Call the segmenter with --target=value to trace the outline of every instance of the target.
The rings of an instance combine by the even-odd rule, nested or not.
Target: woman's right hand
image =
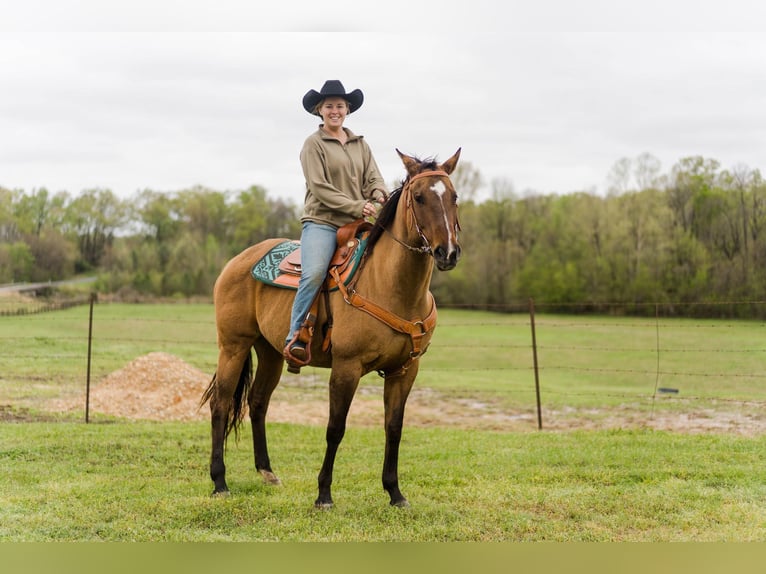
[[[363,210],[362,217],[374,217],[377,213],[377,209],[372,201],[367,201],[364,205]]]

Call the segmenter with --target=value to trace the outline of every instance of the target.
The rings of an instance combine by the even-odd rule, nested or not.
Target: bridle
[[[356,277],[347,287],[343,282],[336,267],[332,267],[330,271],[346,303],[368,314],[387,325],[392,329],[398,332],[409,336],[412,344],[412,349],[406,361],[397,369],[389,372],[377,371],[380,376],[394,376],[402,374],[427,350],[432,335],[436,325],[437,315],[435,302],[430,290],[428,294],[430,301],[430,311],[424,319],[414,321],[403,318],[377,304],[356,292],[355,286]],[[437,176],[449,177],[448,173],[442,170],[428,170],[410,177],[404,184],[401,192],[405,198],[407,211],[423,243],[420,247],[412,246],[394,236],[387,228],[383,228],[395,241],[414,252],[424,254],[432,254],[430,243],[421,230],[412,205],[412,196],[410,187],[413,182],[424,177]]]
[[[412,252],[429,255],[433,254],[429,241],[422,231],[416,216],[412,202],[412,194],[410,188],[413,182],[419,179],[426,177],[438,176],[449,177],[448,173],[442,170],[428,170],[419,173],[407,179],[402,189],[403,198],[405,199],[407,212],[422,242],[421,246],[417,247],[410,245],[396,237],[391,231],[386,228],[383,229],[387,233],[398,243]]]

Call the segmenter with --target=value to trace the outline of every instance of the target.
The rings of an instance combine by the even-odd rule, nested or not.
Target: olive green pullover
[[[301,151],[300,158],[306,183],[305,204],[301,221],[311,221],[338,227],[362,217],[363,206],[367,201],[387,196],[388,191],[369,147],[361,135],[357,135],[343,127],[348,139],[345,145],[322,130],[321,127],[307,138]]]

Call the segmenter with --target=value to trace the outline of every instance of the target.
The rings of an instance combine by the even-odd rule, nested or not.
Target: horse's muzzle
[[[459,245],[453,249],[448,250],[440,246],[433,251],[433,253],[437,268],[441,271],[447,271],[452,269],[456,266],[461,254],[461,249]]]

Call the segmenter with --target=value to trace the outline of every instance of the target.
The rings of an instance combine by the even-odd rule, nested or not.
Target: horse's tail
[[[252,369],[252,353],[248,352],[247,356],[242,368],[229,410],[225,434],[227,438],[233,429],[237,438],[239,427],[244,417],[245,411],[244,407],[253,380]],[[217,384],[217,371],[213,376],[207,388],[203,394],[200,403],[200,408],[212,398]]]

